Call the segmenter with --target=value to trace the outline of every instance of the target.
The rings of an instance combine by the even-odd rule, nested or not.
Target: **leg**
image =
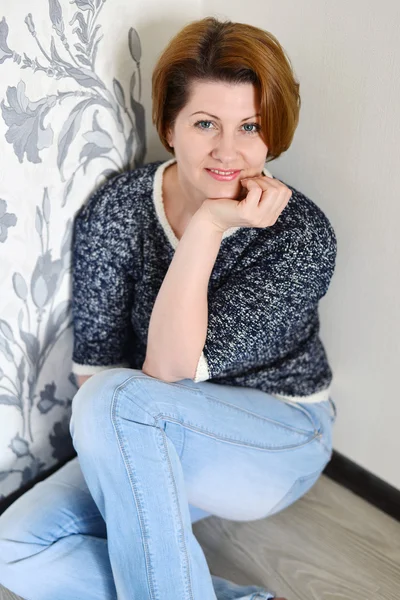
[[[187,380],[175,383],[166,383],[133,369],[112,369],[94,375],[78,390],[72,405],[71,434],[88,487],[106,523],[110,561],[119,600],[128,600],[133,597],[149,600],[216,600],[213,581],[201,548],[192,532],[189,503],[217,516],[240,521],[261,519],[289,505],[306,492],[318,478],[331,456],[330,439],[331,419],[325,403],[305,407],[282,402],[258,390]],[[266,599],[274,596],[264,591],[259,597]],[[228,598],[240,598],[232,594]]]
[[[68,600],[72,598],[82,600],[117,599],[107,550],[106,529],[104,521],[89,493],[76,457],[45,480],[37,484],[13,503],[0,517],[0,581],[13,592],[30,600]]]
[[[80,468],[79,459],[75,458],[20,497],[0,517],[0,582],[15,593],[30,600],[55,600],[116,600],[117,596],[108,554],[105,523],[88,489]],[[191,521],[195,522],[209,515],[206,511],[190,506]]]

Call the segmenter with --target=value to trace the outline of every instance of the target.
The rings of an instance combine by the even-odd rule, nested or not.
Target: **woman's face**
[[[207,198],[238,198],[242,190],[240,183],[241,178],[260,175],[266,160],[268,149],[260,135],[260,108],[255,87],[251,84],[231,84],[223,82],[192,82],[190,100],[177,116],[174,126],[167,136],[168,141],[175,151],[179,180],[187,194],[191,194],[191,200],[203,200]],[[227,173],[220,175],[211,171],[216,169]]]

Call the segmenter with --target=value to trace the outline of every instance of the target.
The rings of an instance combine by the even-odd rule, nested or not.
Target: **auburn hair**
[[[274,35],[252,25],[227,21],[222,22],[212,17],[207,17],[188,24],[172,38],[156,63],[152,76],[152,118],[163,146],[174,155],[174,151],[169,145],[166,137],[168,129],[173,127],[177,115],[189,100],[191,82],[197,81],[220,81],[228,83],[252,83],[259,92],[261,120],[261,137],[268,147],[268,155],[267,162],[272,161],[289,148],[298,124],[301,101],[299,93],[299,84],[295,79],[290,60]]]

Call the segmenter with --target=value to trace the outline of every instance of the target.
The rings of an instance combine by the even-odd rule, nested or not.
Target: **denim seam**
[[[221,434],[218,435],[190,421],[182,422],[173,415],[166,413],[160,413],[153,415],[135,402],[131,396],[130,400],[134,402],[138,407],[149,415],[159,427],[158,421],[166,416],[172,421],[195,431],[216,439],[230,443],[243,446],[250,446],[257,449],[271,451],[284,451],[299,448],[311,442],[316,438],[320,437],[321,433],[315,429],[314,434],[302,443],[298,443],[285,446],[277,446],[261,447],[250,442],[240,441],[233,441],[225,437]],[[240,409],[235,406],[223,401],[217,400],[220,403],[232,409],[239,413],[243,412],[247,413],[254,418],[265,422],[272,423],[276,426],[287,431],[293,431],[300,434],[310,436],[311,433],[284,425],[272,419],[262,417],[245,409]],[[138,376],[132,376],[130,379],[125,381],[120,387],[124,387],[128,384],[132,382],[136,385],[138,379],[144,380],[149,378]],[[140,386],[140,390],[148,396],[149,400],[153,399],[146,385]],[[163,382],[167,385],[171,385],[167,382]],[[193,391],[187,385],[188,390]]]
[[[323,474],[322,473],[324,467],[321,468],[323,469],[320,469],[310,474],[301,476],[302,477],[297,478],[284,496],[284,497],[279,500],[270,511],[269,513],[271,516],[274,512],[276,508],[280,504],[290,495],[292,491],[298,483],[313,478],[319,474]]]
[[[177,493],[176,483],[169,454],[166,440],[167,436],[163,429],[159,429],[162,435],[164,449],[165,455],[167,458],[169,469],[171,479],[174,487],[175,503],[179,517],[180,523],[180,527],[181,535],[179,536],[184,550],[186,561],[186,567],[188,582],[185,583],[188,585],[189,595],[190,596],[189,600],[194,600],[189,556],[185,540],[185,537],[183,521],[179,503],[178,492]]]
[[[144,544],[147,569],[146,570],[147,578],[152,600],[157,600],[154,592],[154,588],[149,574],[152,570],[149,554],[148,544],[144,542],[145,521],[141,510],[139,500],[136,496],[135,484],[131,476],[133,470],[125,453],[123,447],[123,436],[119,434],[117,423],[114,414],[116,417],[117,392],[121,392],[126,385],[132,381],[137,387],[136,382],[137,379],[147,379],[147,377],[141,377],[133,376],[122,383],[116,388],[111,405],[111,419],[115,429],[118,442],[128,476],[135,499],[137,509],[140,516],[139,520],[141,528],[142,540]],[[187,569],[189,576],[189,586],[190,600],[194,600],[193,597],[190,573],[190,565],[185,540],[183,534],[182,541],[186,558]],[[175,501],[181,524],[181,529],[184,530],[182,517],[176,493]],[[169,464],[171,478],[176,492],[176,485],[168,453],[167,451],[167,461]],[[135,405],[148,414],[152,419],[156,420],[155,417],[148,412],[131,397],[129,401],[133,401]],[[162,435],[166,438],[166,434],[161,428],[157,426]],[[146,386],[139,390],[143,391],[149,396]]]
[[[326,453],[329,455],[329,461],[332,455],[332,452],[325,444],[320,437],[318,440],[321,445]]]
[[[283,424],[276,420],[261,416],[247,409],[239,408],[232,404],[217,398],[211,395],[202,393],[195,390],[188,386],[178,386],[183,387],[196,395],[200,395],[208,399],[225,406],[231,410],[238,413],[240,417],[244,413],[257,420],[272,423],[277,427],[285,430],[307,435],[310,435],[310,432],[304,429],[298,428]],[[313,418],[303,407],[295,407],[306,415],[314,428],[314,434],[318,435],[320,432],[317,427]],[[131,379],[135,380],[140,379],[146,379],[145,377],[135,376]],[[145,385],[142,389],[149,395],[149,391],[148,393]],[[172,385],[168,382],[161,382],[167,385]],[[196,426],[195,422],[189,424]],[[148,415],[154,418],[149,412]],[[129,383],[130,381],[125,382]]]
[[[149,377],[147,377],[132,375],[134,376],[131,376],[123,382],[118,386],[117,390],[121,389],[122,390],[128,386],[128,384],[133,383],[137,388],[136,381],[138,379],[149,379]],[[142,410],[152,419],[154,419],[154,416],[141,405],[140,405],[136,402],[135,401],[133,397],[130,397],[130,400],[137,406]],[[142,389],[149,395],[146,390],[146,386]]]
[[[123,460],[138,514],[138,518],[141,530],[142,542],[144,549],[146,568],[146,572],[147,580],[152,600],[156,600],[152,579],[150,576],[151,566],[149,556],[149,550],[145,533],[146,527],[144,517],[133,478],[133,474],[134,470],[130,464],[123,445],[122,436],[120,433],[117,422],[116,407],[119,393],[127,383],[135,377],[131,377],[128,379],[121,383],[114,391],[112,401],[110,407],[111,419],[120,451]]]
[[[245,413],[252,417],[259,420],[268,422],[276,424],[276,426],[284,429],[306,434],[308,435],[310,432],[306,430],[294,427],[280,423],[280,422],[270,418],[258,415],[258,414],[246,409],[239,408],[234,405],[219,399],[213,396],[208,395],[204,394],[206,398],[214,401],[217,403],[222,404],[237,412],[241,413]],[[314,433],[319,433],[318,429],[312,416],[310,413],[301,407],[293,407],[297,409],[304,413],[311,423],[314,429]]]
[[[263,451],[284,451],[298,448],[306,445],[316,439],[319,439],[320,435],[319,433],[310,437],[302,443],[295,444],[284,446],[262,446],[249,442],[238,440],[233,440],[220,434],[216,434],[187,421],[183,422],[173,416],[166,413],[160,413],[154,418],[158,421],[161,419],[165,421],[165,419],[178,424],[183,427],[224,442],[236,445],[254,448]]]
[[[318,429],[314,429],[314,435],[305,440],[304,443],[300,443],[283,446],[261,446],[245,441],[234,441],[220,434],[218,435],[199,426],[198,424],[188,421],[184,423],[174,416],[167,413],[160,413],[154,416],[141,405],[137,404],[132,396],[130,399],[133,402],[151,418],[155,421],[154,425],[159,427],[158,422],[161,418],[168,416],[171,421],[201,434],[235,445],[250,447],[264,451],[275,452],[293,450],[304,446],[316,439],[320,442],[325,451],[329,453],[325,445],[320,441],[321,433]],[[278,427],[288,431],[292,431],[306,435],[310,435],[310,433],[299,429],[284,425],[272,419],[260,416],[245,409],[241,409],[231,404],[216,398],[216,397],[199,392],[201,395],[211,399],[232,409],[239,413],[244,412],[256,419],[274,424]],[[132,375],[119,385],[116,391],[125,389],[131,383],[137,384],[138,379],[145,380],[149,380],[149,376]],[[302,407],[296,407],[308,417],[315,428],[315,423],[313,417]],[[197,391],[188,386],[180,385],[176,387],[183,387],[192,393],[199,395]],[[151,398],[146,385],[139,387],[151,400]],[[170,386],[171,382],[160,382]]]
[[[163,384],[185,389],[198,396],[199,395],[223,405],[239,413],[245,413],[259,420],[273,423],[279,428],[309,435],[311,433],[306,430],[285,425],[275,420],[264,417],[246,409],[241,409],[230,403],[219,399],[211,394],[205,393],[201,390],[196,390],[189,386],[183,384],[172,382],[165,382],[161,380],[153,379]],[[287,403],[304,414],[308,419],[314,428],[314,432],[316,435],[321,434],[313,417],[304,407],[288,401]],[[133,375],[123,382],[124,387],[125,386],[139,379],[152,381],[152,379],[145,375]],[[146,389],[146,386],[143,386],[143,390],[149,395]],[[154,418],[148,411],[144,411],[151,417]],[[141,410],[145,410],[142,406]]]

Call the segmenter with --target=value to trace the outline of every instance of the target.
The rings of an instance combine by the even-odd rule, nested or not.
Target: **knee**
[[[78,453],[85,447],[96,448],[101,445],[110,434],[109,428],[111,423],[111,406],[116,393],[123,384],[135,375],[136,370],[125,368],[116,368],[102,371],[92,376],[79,388],[72,401],[72,411],[70,423],[70,431],[74,447]]]
[[[107,409],[116,390],[121,384],[132,376],[133,370],[125,368],[116,368],[102,371],[93,375],[79,388],[72,401],[72,417],[76,424],[81,421],[85,421],[90,420],[91,416]]]

